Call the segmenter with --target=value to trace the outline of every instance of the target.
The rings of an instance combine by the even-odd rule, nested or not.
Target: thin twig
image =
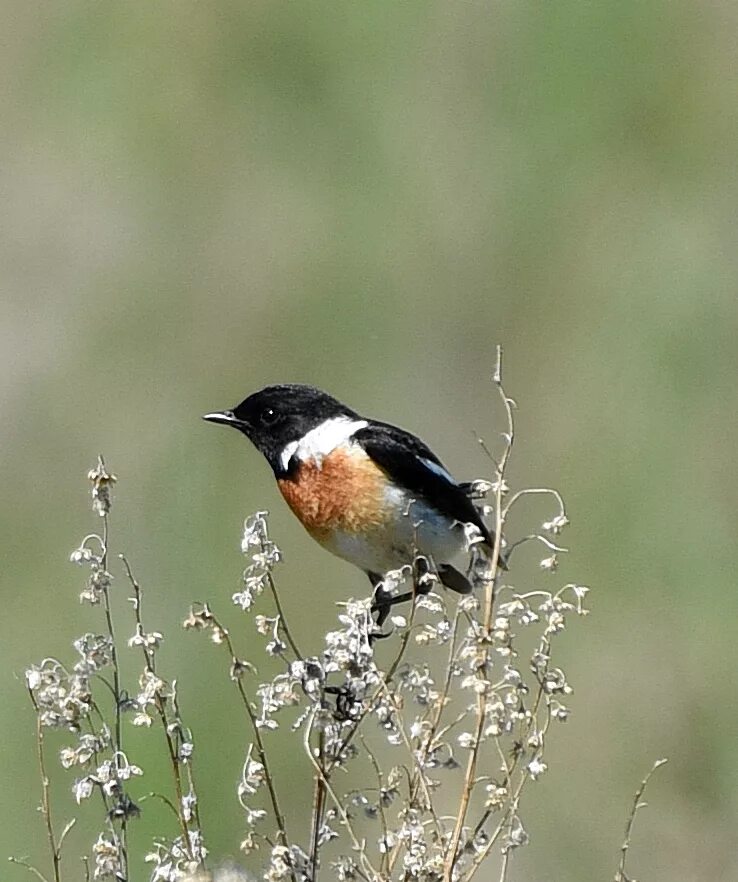
[[[484,641],[483,656],[477,674],[482,680],[487,680],[487,665],[500,558],[504,516],[502,500],[505,487],[504,479],[514,442],[514,420],[513,413],[514,401],[505,394],[502,384],[502,348],[497,345],[497,357],[494,375],[494,381],[501,397],[507,418],[508,430],[504,436],[506,443],[496,471],[495,503],[494,507],[495,521],[495,537],[490,563],[492,575],[485,589],[482,637]],[[474,786],[477,764],[485,726],[487,698],[485,692],[480,692],[477,697],[477,718],[472,745],[469,752],[455,825],[446,857],[444,875],[446,882],[451,882],[460,842]]]
[[[522,791],[530,776],[527,768],[522,768],[517,786],[514,790],[502,818],[494,832],[481,850],[476,853],[472,864],[464,878],[464,882],[470,882],[496,843],[506,823],[517,813]],[[503,759],[503,765],[506,769],[505,787],[509,788],[516,770],[522,757],[522,753],[515,756],[509,769]],[[536,721],[540,702],[544,694],[542,678],[539,682],[539,689],[531,713],[531,721]],[[551,722],[550,706],[546,695],[547,707],[547,716],[538,734],[543,744]],[[474,839],[478,834],[491,814],[491,809],[486,809],[482,818],[475,828]],[[495,739],[500,750],[499,740]],[[543,641],[547,642],[544,636]]]
[[[152,799],[153,798],[161,800],[166,805],[167,805],[174,815],[179,819],[179,813],[177,809],[170,799],[165,795],[158,792],[151,791],[140,798],[140,802],[142,803],[148,799]]]
[[[266,751],[256,719],[248,697],[240,680],[236,684],[244,706],[252,726],[260,763],[264,766],[265,779],[278,827],[280,839],[285,846],[289,846],[284,815],[280,808],[272,774],[269,768]]]
[[[325,789],[331,798],[352,841],[354,847],[369,874],[371,879],[376,879],[380,878],[377,870],[373,867],[366,854],[366,842],[359,840],[342,803],[333,790],[327,777],[313,755],[310,743],[310,738],[318,708],[314,707],[305,728],[305,734],[303,740],[304,749],[317,775],[322,777]]]
[[[412,631],[416,610],[415,582],[413,582],[413,593],[412,604],[409,619],[401,640],[399,649],[392,663],[372,696],[343,740],[340,747],[335,753],[335,760],[326,768],[321,770],[321,778],[327,785],[334,770],[339,766],[340,758],[358,733],[363,722],[375,707],[379,699],[391,682],[401,662],[407,648]],[[316,765],[314,758],[310,755],[311,762]]]
[[[183,726],[178,730],[180,739],[192,742],[191,730],[184,727],[178,702],[178,695],[176,687],[176,680],[172,680],[171,699],[174,716],[176,721]],[[197,792],[194,781],[194,772],[192,759],[188,757],[187,761],[182,761],[182,765],[184,765],[187,776],[188,789],[190,793],[196,794]],[[195,820],[196,828],[201,831],[202,827],[200,817],[199,802],[196,798],[193,808],[193,815]],[[200,864],[205,868],[206,862],[203,857]]]
[[[434,823],[439,840],[444,835],[437,814],[434,809],[433,804],[424,770],[420,764],[410,742],[404,727],[403,721],[400,717],[400,711],[395,700],[395,696],[387,686],[383,686],[384,690],[388,699],[391,703],[398,718],[398,724],[397,728],[410,757],[413,759],[416,773],[419,777],[421,787],[425,797],[426,805],[425,807]]]
[[[353,740],[365,718],[374,708],[383,692],[383,688],[391,682],[401,662],[409,643],[416,610],[416,605],[414,596],[407,626],[401,640],[400,647],[396,656],[373,695],[367,703],[342,742],[340,748],[335,752],[336,758],[333,762],[324,772],[329,779],[331,774],[339,762],[341,756]]]
[[[44,821],[52,862],[53,878],[54,882],[60,882],[61,841],[57,844],[53,828],[50,794],[50,782],[46,768],[44,745],[44,731],[38,707],[33,693],[29,688],[29,694],[36,712],[36,728],[37,758],[41,782],[41,813]],[[21,864],[40,875],[37,870],[26,864]]]
[[[635,795],[631,809],[626,823],[624,840],[621,849],[621,855],[618,869],[614,878],[616,882],[635,882],[626,875],[625,868],[628,852],[631,842],[633,828],[638,811],[647,805],[641,801],[651,777],[657,769],[667,763],[667,758],[663,758],[656,761],[648,773],[642,781]]]
[[[559,491],[553,488],[524,488],[514,493],[507,502],[503,510],[503,517],[507,517],[511,509],[520,499],[529,495],[550,495],[554,496],[558,503],[560,508],[559,516],[566,516],[565,507],[563,499]]]
[[[122,722],[122,702],[121,679],[111,605],[109,584],[106,580],[103,586],[104,610],[111,651],[111,660],[113,672],[113,684],[115,712],[115,735],[114,748],[116,753],[123,753]],[[120,842],[121,866],[124,878],[128,879],[128,852],[127,819],[126,812],[122,812],[120,823],[120,836],[117,835],[111,823],[111,833],[116,841]],[[103,521],[102,549],[101,564],[104,573],[108,572],[109,515],[105,511],[102,515]],[[99,455],[99,467],[105,469],[103,457]]]
[[[318,734],[317,762],[321,772],[314,775],[314,791],[311,824],[310,851],[309,857],[310,875],[311,880],[316,880],[319,860],[320,838],[325,800],[324,770],[325,734],[322,726]]]
[[[178,749],[173,737],[171,724],[164,699],[157,689],[153,699],[160,720],[169,759],[172,770],[176,796],[176,804],[178,808],[175,811],[181,831],[183,844],[191,860],[196,859],[192,851],[189,825],[183,811],[183,800],[184,792],[182,781]],[[124,554],[118,554],[123,564],[126,575],[134,593],[133,602],[134,614],[138,632],[145,633],[143,623],[143,597],[141,588],[133,573],[128,560]],[[153,677],[157,677],[155,655],[146,645],[141,645],[146,672]],[[167,798],[162,797],[171,807],[171,803]]]
[[[509,561],[513,551],[522,545],[530,541],[538,541],[545,545],[550,550],[557,552],[569,552],[567,548],[556,544],[546,537],[539,533],[533,533],[522,537],[506,547],[506,554]]]
[[[269,763],[261,734],[253,708],[242,682],[240,675],[234,673],[233,677],[243,705],[250,722],[256,746],[259,761],[264,768],[264,775],[278,827],[279,835],[283,845],[289,848],[289,841],[284,816],[280,808],[273,776],[270,770]],[[211,621],[217,629],[231,657],[232,669],[237,670],[241,665],[235,651],[229,632],[213,615]]]
[[[517,811],[522,791],[528,778],[527,770],[523,770],[519,779],[518,784],[497,827],[482,849],[477,852],[468,871],[464,877],[464,882],[470,882],[498,840],[505,827],[515,815]]]
[[[61,852],[65,839],[76,823],[76,819],[73,818],[69,821],[68,821],[59,837],[57,845],[57,850],[61,858]]]
[[[456,652],[456,644],[460,619],[460,608],[458,602],[455,611],[449,650],[446,665],[446,673],[443,688],[438,698],[434,703],[433,712],[430,729],[425,738],[420,766],[424,767],[439,734],[439,727],[445,709],[448,703],[448,699],[453,672]],[[417,773],[414,773],[410,791],[410,805],[414,806],[420,784]],[[443,735],[448,730],[447,726],[443,731]]]
[[[481,851],[477,853],[466,879],[470,880],[484,861],[499,837],[511,807],[516,807],[523,787],[527,779],[527,772],[523,770],[518,787],[510,801],[508,809],[494,834],[490,837]],[[530,722],[528,728],[537,721],[541,701],[545,696],[547,708],[547,716],[538,734],[541,739],[545,739],[551,719],[549,698],[544,691],[544,678],[547,665],[543,672],[538,675],[538,690],[531,709]],[[501,767],[506,772],[502,784],[509,791],[515,773],[523,756],[522,752],[514,755],[511,765],[507,765],[499,738],[494,738],[501,761]],[[475,840],[493,812],[492,808],[485,808],[468,842]],[[548,656],[550,652],[550,642],[544,634],[539,645],[539,653]]]
[[[298,647],[296,642],[293,638],[286,619],[275,583],[270,572],[267,576],[267,582],[273,597],[279,618],[279,623],[291,648],[297,659],[302,660],[303,657]]]
[[[22,867],[30,872],[40,880],[40,882],[48,882],[45,876],[34,866],[29,863],[24,859],[11,856],[7,859],[11,863]]]
[[[368,756],[376,774],[378,785],[378,797],[377,801],[382,828],[383,841],[388,843],[388,832],[389,828],[384,805],[382,798],[383,780],[382,770],[374,753],[370,748],[362,734],[359,735],[362,745]],[[379,869],[380,875],[383,871],[387,860],[389,856],[386,849],[380,856],[380,865]]]
[[[42,814],[45,821],[49,846],[51,850],[54,882],[60,882],[60,852],[59,847],[55,840],[51,813],[50,794],[50,781],[46,770],[44,746],[44,733],[41,719],[37,715],[37,754],[42,783]]]

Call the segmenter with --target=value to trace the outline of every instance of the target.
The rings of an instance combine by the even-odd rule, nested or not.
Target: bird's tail
[[[437,567],[438,576],[444,586],[462,595],[466,595],[472,592],[473,588],[471,582],[460,572],[452,566],[448,564],[442,564]]]
[[[455,592],[461,595],[465,595],[470,594],[473,590],[473,586],[470,580],[465,575],[449,564],[442,564],[437,567],[437,573],[443,585]],[[506,556],[501,550],[498,560],[498,565],[503,571],[508,569]],[[484,543],[485,554],[489,557],[492,555],[492,547]]]

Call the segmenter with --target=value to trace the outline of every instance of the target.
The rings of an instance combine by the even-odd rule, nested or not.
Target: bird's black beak
[[[210,422],[241,428],[245,427],[245,425],[241,420],[237,419],[232,411],[224,411],[222,412],[214,412],[203,415],[203,419]]]

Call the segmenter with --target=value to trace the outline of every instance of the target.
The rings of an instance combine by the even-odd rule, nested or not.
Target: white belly
[[[447,563],[464,549],[465,542],[463,526],[456,521],[439,515],[425,503],[412,500],[397,490],[389,489],[386,497],[395,512],[386,524],[367,533],[336,531],[324,545],[327,549],[336,555],[367,571],[380,574],[413,562],[414,555],[419,553],[431,558],[436,565]]]

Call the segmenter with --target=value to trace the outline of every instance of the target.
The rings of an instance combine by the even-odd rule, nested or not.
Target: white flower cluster
[[[80,602],[86,602],[92,605],[97,605],[101,603],[110,586],[112,578],[105,565],[106,549],[103,539],[98,534],[90,534],[83,539],[79,547],[70,554],[70,561],[81,566],[88,566],[90,570],[85,587],[80,593]],[[90,547],[93,542],[97,545],[97,550]]]
[[[509,446],[493,481],[474,481],[464,488],[483,516],[494,515],[495,529],[509,538],[508,514],[517,501],[529,494],[554,494],[561,510],[532,534],[504,548],[498,570],[478,528],[465,530],[472,594],[448,595],[430,559],[421,557],[386,575],[372,597],[342,603],[335,626],[302,655],[286,620],[273,575],[282,554],[269,535],[267,512],[259,511],[245,521],[241,547],[248,560],[233,604],[251,613],[259,639],[248,644],[250,659],[235,650],[240,633],[225,626],[207,603],[192,606],[184,627],[203,631],[229,655],[231,686],[252,729],[235,790],[243,821],[240,849],[249,866],[258,866],[262,882],[315,882],[319,875],[345,882],[469,882],[494,847],[504,870],[514,851],[529,842],[520,809],[522,789],[547,776],[549,728],[568,719],[571,685],[559,662],[556,643],[573,617],[586,615],[586,588],[573,583],[545,591],[559,564],[558,537],[568,523],[560,495],[543,487],[510,493],[503,477]],[[141,811],[132,796],[144,771],[122,747],[124,726],[161,729],[173,781],[172,795],[160,794],[176,817],[177,829],[157,839],[147,855],[152,882],[200,882],[248,878],[239,871],[206,870],[199,802],[193,779],[194,740],[179,711],[176,680],[166,680],[158,665],[163,633],[144,627],[142,590],[122,558],[132,592],[133,625],[126,645],[142,664],[133,688],[124,690],[118,645],[114,637],[108,565],[108,516],[114,480],[101,459],[90,473],[94,511],[105,519],[101,534],[88,534],[70,558],[89,572],[80,599],[103,608],[102,634],[86,633],[73,642],[78,658],[69,668],[49,657],[26,671],[26,680],[38,717],[41,747],[46,727],[73,733],[59,755],[60,764],[76,776],[72,789],[77,805],[103,803],[103,829],[91,846],[88,878],[129,879],[127,823]],[[300,748],[313,783],[313,815],[295,837],[294,811],[283,812],[280,774],[273,776],[272,733],[282,726]],[[547,556],[526,577],[525,591],[510,567],[516,548],[529,539],[545,545]],[[262,653],[270,676],[257,679],[253,645]],[[380,633],[374,613],[389,632]]]
[[[169,747],[169,759],[175,779],[176,809],[183,833],[171,844],[158,843],[148,858],[155,864],[151,878],[179,880],[201,867],[205,852],[199,830],[198,807],[191,772],[193,741],[179,714],[175,682],[169,684],[157,673],[156,655],[163,639],[162,633],[145,629],[142,618],[142,592],[124,558],[123,562],[133,590],[134,633],[126,643],[131,651],[140,651],[144,661],[137,692],[132,695],[123,687],[113,626],[113,610],[109,595],[113,577],[108,571],[107,518],[103,535],[88,534],[70,557],[71,561],[90,570],[80,600],[104,607],[104,634],[86,633],[72,642],[79,658],[69,667],[50,657],[26,670],[26,683],[36,711],[39,725],[39,751],[43,757],[43,728],[65,729],[74,735],[74,742],[62,747],[58,755],[61,767],[78,773],[71,788],[76,804],[89,803],[93,794],[101,796],[105,828],[91,846],[89,858],[92,879],[128,879],[127,823],[141,812],[128,789],[144,772],[122,748],[122,732],[130,713],[133,725],[149,727],[156,721],[161,722]],[[93,510],[105,519],[110,511],[112,485],[115,481],[101,458],[90,474]],[[41,808],[52,836],[46,798]]]
[[[32,696],[42,726],[52,728],[67,728],[73,731],[79,731],[82,721],[89,716],[92,705],[92,698],[88,674],[74,672],[71,676],[57,659],[45,659],[38,665],[32,665],[25,673],[27,686]]]
[[[152,864],[151,882],[180,882],[195,874],[202,865],[208,853],[199,831],[193,830],[188,833],[187,840],[182,836],[178,836],[171,842],[161,839],[155,840],[153,847],[145,857],[146,862]]]
[[[306,747],[328,781],[337,770],[367,758],[368,722],[389,748],[408,757],[385,773],[378,766],[379,785],[348,792],[322,814],[315,841],[319,850],[350,835],[354,853],[338,855],[330,865],[336,879],[388,878],[395,869],[406,879],[441,880],[452,848],[457,850],[452,878],[461,880],[487,854],[495,838],[503,855],[528,841],[517,807],[522,784],[539,779],[548,770],[544,752],[549,721],[564,721],[570,712],[560,699],[572,693],[563,671],[551,663],[551,640],[565,629],[569,614],[584,615],[585,588],[570,583],[560,590],[520,592],[494,578],[474,536],[470,536],[476,593],[454,601],[452,610],[427,559],[387,574],[379,591],[386,602],[415,579],[415,603],[391,616],[396,655],[388,670],[378,666],[371,598],[346,601],[338,615],[338,627],[327,632],[320,655],[290,658],[294,645],[286,640],[282,613],[254,615],[255,630],[266,639],[265,654],[282,658],[287,669],[253,687],[255,732],[268,732],[279,728],[282,715],[291,708],[291,729],[301,729]],[[248,610],[267,586],[281,554],[269,537],[266,513],[260,511],[246,522],[243,549],[250,557],[243,590],[233,601]],[[274,820],[265,800],[269,774],[252,745],[248,750],[237,791],[247,827],[241,850],[250,855],[267,836],[259,831],[266,820]],[[485,796],[469,802],[479,807],[476,823],[463,823],[459,830],[436,814],[436,792],[445,788],[437,773],[458,775],[470,755],[475,756],[476,780],[484,782]],[[311,858],[295,844],[271,846],[263,873],[263,880],[310,879]],[[382,826],[374,841],[382,872],[374,878],[365,844],[356,858],[357,843],[370,841],[355,831],[360,819]],[[206,607],[198,609],[187,623],[214,631],[213,640],[230,642],[229,634]],[[491,837],[485,824],[495,814],[498,833]],[[554,520],[549,532],[559,532],[565,525],[563,515]],[[490,607],[483,599],[493,585],[496,597]],[[521,646],[527,646],[528,664],[520,664]],[[475,484],[479,499],[489,485]],[[519,631],[535,634],[535,640],[520,637]],[[254,667],[238,661],[240,673]],[[408,657],[413,645],[419,658]]]
[[[269,581],[273,569],[281,559],[281,553],[276,544],[271,541],[268,534],[267,521],[268,511],[259,511],[245,520],[241,545],[242,553],[249,556],[251,561],[244,572],[242,589],[232,596],[233,603],[245,611],[251,608],[256,597],[262,594]]]
[[[97,465],[93,469],[88,472],[88,479],[92,484],[91,493],[93,510],[101,517],[106,517],[110,510],[112,502],[112,489],[113,485],[117,480],[116,476],[107,471],[103,458],[99,455]]]

